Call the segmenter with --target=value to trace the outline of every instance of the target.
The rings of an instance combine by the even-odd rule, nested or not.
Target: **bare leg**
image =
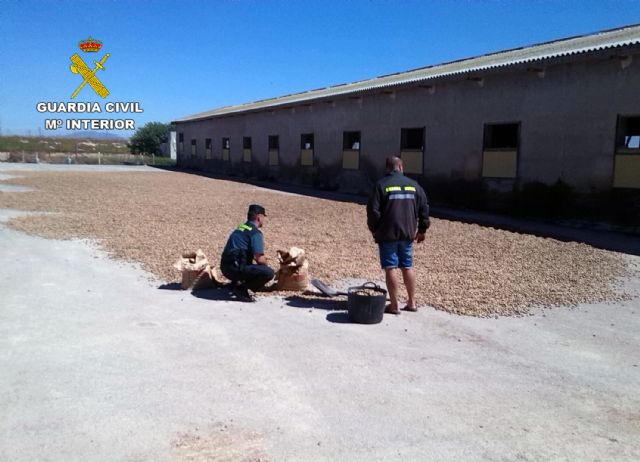
[[[399,283],[396,268],[390,268],[385,270],[386,283],[389,294],[390,304],[386,311],[390,313],[396,314],[400,313],[398,306],[398,301],[397,297],[398,293],[398,285]]]
[[[417,311],[415,299],[415,284],[416,286],[415,277],[415,273],[412,268],[402,268],[403,281],[406,287],[407,293],[408,293],[407,308],[408,311]]]

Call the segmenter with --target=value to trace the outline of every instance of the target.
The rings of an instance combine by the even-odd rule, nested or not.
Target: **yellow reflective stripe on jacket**
[[[415,192],[416,190],[416,188],[412,186],[405,186],[404,189],[406,191],[411,191]]]
[[[240,224],[237,228],[237,230],[244,231],[251,231],[252,228],[249,226],[245,224]]]
[[[402,187],[400,186],[387,186],[389,187],[385,187],[385,192],[389,192],[400,191],[402,190]]]

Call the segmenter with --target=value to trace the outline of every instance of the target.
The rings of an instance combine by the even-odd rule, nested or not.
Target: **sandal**
[[[384,312],[390,314],[398,315],[402,313],[401,312],[398,308],[393,309],[392,310],[391,305],[387,305]]]
[[[417,312],[418,310],[417,306],[409,307],[411,306],[407,305],[402,309],[405,311],[413,312]]]

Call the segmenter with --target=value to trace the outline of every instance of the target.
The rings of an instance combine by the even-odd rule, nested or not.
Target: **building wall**
[[[516,179],[482,179],[484,125],[490,123],[516,122],[520,124],[520,140],[517,169],[517,183],[522,184],[536,181],[551,184],[560,179],[581,191],[606,190],[612,188],[613,178],[616,124],[618,115],[640,115],[640,50],[636,47],[580,55],[546,61],[543,65],[521,65],[481,72],[473,76],[483,80],[469,80],[467,75],[444,78],[428,83],[433,88],[413,87],[398,88],[390,94],[379,90],[354,98],[345,97],[298,106],[177,124],[177,131],[184,135],[184,151],[177,153],[180,165],[214,171],[330,187],[340,186],[344,190],[364,191],[382,171],[385,156],[400,152],[401,128],[425,127],[424,177],[427,181],[482,180],[493,188],[510,190]],[[361,131],[360,170],[342,170],[342,137],[344,131]],[[314,167],[300,166],[300,136],[304,133],[314,133]],[[279,135],[280,166],[268,167],[268,135]],[[252,163],[243,162],[242,136],[252,137]],[[229,136],[231,161],[223,163],[221,139]],[[205,159],[205,138],[212,138],[212,159]],[[197,158],[190,158],[191,139],[197,139]],[[632,55],[632,60],[623,62],[616,56]]]

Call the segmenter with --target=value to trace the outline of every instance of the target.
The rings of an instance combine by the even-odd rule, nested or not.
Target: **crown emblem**
[[[86,52],[98,52],[102,46],[102,42],[93,38],[89,37],[88,39],[79,41],[78,45],[81,51]]]

